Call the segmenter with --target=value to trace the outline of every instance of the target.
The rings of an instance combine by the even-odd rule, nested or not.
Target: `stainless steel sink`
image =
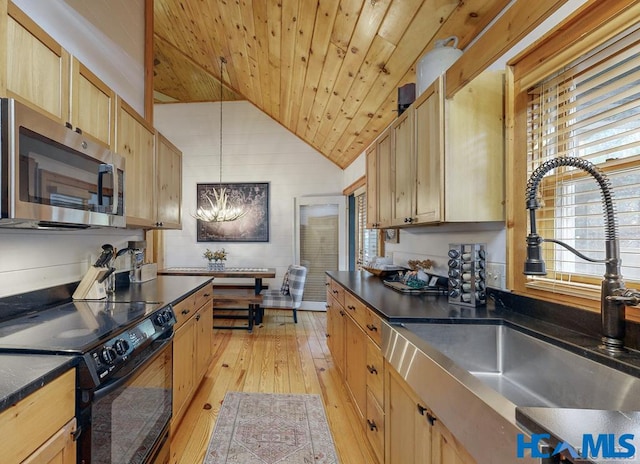
[[[391,325],[382,323],[382,349],[386,360],[407,382],[421,399],[475,458],[478,463],[514,464],[518,434],[529,434],[516,423],[516,408],[521,407],[544,407],[635,411],[640,410],[640,379],[603,365],[507,326],[467,324],[417,324]],[[519,463],[539,463],[539,459],[526,458],[518,459]]]
[[[640,379],[608,367],[503,325],[439,324],[406,324],[406,328],[463,369],[518,406],[556,407],[631,411],[640,410]]]

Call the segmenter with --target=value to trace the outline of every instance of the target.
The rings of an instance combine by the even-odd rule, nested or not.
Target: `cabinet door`
[[[415,221],[413,208],[414,204],[413,196],[416,177],[414,158],[414,134],[413,125],[414,121],[412,108],[402,114],[392,125],[393,137],[393,162],[395,178],[394,181],[394,211],[392,225],[409,225]]]
[[[117,152],[126,159],[125,202],[125,210],[127,218],[127,226],[150,227],[155,227],[156,205],[154,197],[155,189],[154,160],[154,142],[155,134],[153,128],[125,102],[119,99],[118,112]]]
[[[440,422],[436,420],[432,429],[432,464],[474,464],[477,463],[464,447],[460,444],[446,427]]]
[[[345,333],[345,366],[344,375],[347,386],[350,391],[357,409],[361,418],[364,418],[366,409],[366,390],[367,372],[366,368],[367,356],[366,335],[357,323],[348,316],[346,316]]]
[[[210,300],[199,311],[195,316],[197,329],[196,342],[196,366],[195,370],[196,376],[196,384],[199,384],[200,380],[204,377],[211,361],[212,354],[213,328],[213,306]]]
[[[158,227],[169,229],[181,229],[181,204],[182,182],[182,152],[167,139],[162,134],[156,133],[156,176],[157,180],[156,189],[157,212],[156,219]]]
[[[12,2],[8,2],[7,9],[8,13],[6,34],[6,68],[1,72],[6,72],[6,77],[0,81],[5,80],[7,96],[15,98],[63,123],[68,122],[69,106],[69,54],[42,29],[16,6]]]
[[[173,419],[174,423],[178,423],[186,408],[186,402],[189,397],[194,386],[194,382],[195,358],[194,359],[196,330],[195,318],[192,317],[179,328],[175,333],[173,343]]]
[[[21,464],[76,464],[76,442],[73,436],[76,430],[76,421],[75,418],[70,421],[52,437],[26,459]]]
[[[444,167],[444,130],[441,122],[442,106],[441,91],[442,80],[440,77],[424,92],[414,104],[414,115],[415,131],[416,179],[415,212],[418,223],[440,222],[443,218],[443,203],[444,195],[443,191]]]
[[[432,428],[419,408],[426,407],[415,396],[412,390],[406,383],[392,368],[388,368],[386,376],[387,380],[386,398],[385,443],[386,464],[405,464],[409,463],[432,464],[431,458]]]
[[[370,148],[366,150],[366,173],[367,223],[367,228],[374,228],[378,227],[378,200],[379,196],[378,185],[378,158],[377,143],[374,142]]]
[[[82,130],[83,134],[88,135],[96,141],[110,148],[115,150],[115,111],[116,105],[115,92],[104,83],[77,59],[73,57],[71,73],[71,109],[70,120],[73,126]]]
[[[389,128],[380,137],[377,142],[377,169],[378,191],[377,203],[378,213],[378,227],[390,227],[393,214],[394,197],[393,174],[393,169],[392,145],[393,133]]]
[[[330,351],[335,364],[339,371],[344,375],[345,355],[345,331],[346,313],[342,307],[331,295],[327,295],[327,333],[328,337],[327,342]]]

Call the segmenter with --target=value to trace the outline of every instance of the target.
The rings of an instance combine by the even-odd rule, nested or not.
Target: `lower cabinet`
[[[462,445],[458,443],[446,427],[418,397],[404,380],[391,366],[387,365],[385,370],[386,374],[385,395],[386,409],[385,464],[405,464],[409,463],[432,464],[472,464],[476,462]]]
[[[327,296],[327,343],[335,363],[350,394],[371,448],[380,464],[384,463],[384,441],[385,415],[383,389],[384,369],[383,358],[380,348],[379,316],[373,314],[372,310],[342,288],[329,278]],[[338,299],[342,293],[344,300],[343,306]]]
[[[207,286],[174,306],[175,313],[178,320],[173,342],[173,415],[171,425],[172,431],[178,425],[206,372],[212,356],[213,320],[212,316],[213,312],[212,291],[211,287]]]
[[[72,464],[76,462],[76,444],[74,436],[76,430],[75,411],[75,368],[68,371],[4,411],[0,415],[0,435],[2,439],[2,462],[40,463]]]

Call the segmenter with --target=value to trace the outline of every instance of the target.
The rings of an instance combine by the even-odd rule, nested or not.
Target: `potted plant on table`
[[[227,253],[224,248],[219,250],[213,251],[207,248],[204,254],[204,258],[208,260],[208,271],[224,271],[225,267],[225,262],[227,258]]]

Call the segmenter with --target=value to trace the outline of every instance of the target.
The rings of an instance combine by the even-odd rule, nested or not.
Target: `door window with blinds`
[[[355,265],[355,270],[362,270],[362,266],[366,265],[374,258],[378,255],[378,229],[367,229],[367,201],[365,189],[364,188],[354,192],[356,213],[355,216],[355,230],[353,236],[355,243],[356,258]]]
[[[523,86],[526,76],[518,72],[518,63],[514,64],[516,98],[514,172],[527,177],[543,162],[558,157],[577,157],[589,160],[608,176],[614,193],[623,276],[627,282],[640,280],[640,109],[640,24],[612,37],[558,69],[550,70],[543,80]],[[581,170],[569,167],[558,167],[544,177],[538,191],[541,207],[537,215],[538,234],[543,237],[561,240],[591,258],[605,259],[605,227],[603,203],[600,188],[592,176]],[[603,264],[587,262],[560,246],[545,241],[543,248],[547,269],[547,277],[519,277],[526,288],[535,289],[584,297],[590,286],[599,283],[605,271]],[[524,244],[528,226],[525,214],[518,213],[513,244]],[[525,200],[521,193],[526,179],[514,179],[512,200],[517,210],[519,200],[524,210]],[[513,261],[514,273],[521,272],[522,262]],[[593,298],[599,298],[597,287],[592,287]]]

